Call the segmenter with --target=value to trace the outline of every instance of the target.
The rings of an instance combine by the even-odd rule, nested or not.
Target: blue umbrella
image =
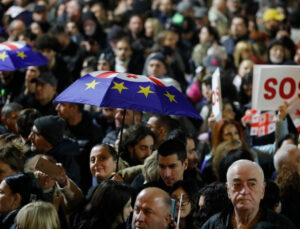
[[[2,42],[4,43],[0,43],[0,71],[13,71],[31,66],[36,66],[45,65],[48,63],[48,59],[45,57],[40,53],[33,51],[31,47],[25,43],[23,42]]]
[[[101,71],[97,71],[88,74],[77,80],[55,98],[55,103],[63,102],[88,104],[100,107],[105,107],[120,108],[163,114],[185,116],[201,119],[198,113],[181,92],[179,92],[174,86],[166,86],[157,78],[140,75],[136,75],[128,73],[124,73]]]
[[[100,107],[106,107],[119,108],[142,111],[163,114],[185,116],[201,119],[201,117],[191,104],[188,101],[175,87],[165,85],[157,78],[127,73],[122,73],[106,71],[97,71],[88,74],[77,80],[55,98],[54,102],[59,103],[73,103],[88,104]],[[122,141],[122,136],[126,111],[123,114],[123,118],[121,128],[120,145]],[[118,169],[119,154],[118,153],[117,162],[116,172]]]

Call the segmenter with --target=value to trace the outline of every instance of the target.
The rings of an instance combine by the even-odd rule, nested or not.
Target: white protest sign
[[[220,75],[220,71],[218,67],[213,74],[212,77],[212,111],[214,115],[216,122],[220,121],[222,118],[222,101],[221,90]]]
[[[283,104],[284,101],[290,101],[298,96],[300,99],[300,66],[296,66],[292,65],[291,66],[275,65],[254,65],[253,75],[252,104],[252,109],[259,110],[277,110],[279,106]]]

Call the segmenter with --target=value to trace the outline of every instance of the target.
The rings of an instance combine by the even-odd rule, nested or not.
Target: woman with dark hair
[[[105,180],[98,186],[88,204],[86,205],[83,218],[83,223],[78,227],[81,229],[95,229],[100,227],[107,229],[121,228],[125,228],[125,224],[130,215],[132,211],[131,202],[131,190],[129,186],[124,183],[117,181],[109,180]]]
[[[197,67],[201,65],[203,65],[203,60],[207,54],[208,49],[214,45],[219,43],[219,36],[217,30],[213,27],[209,25],[204,25],[206,26],[201,27],[199,34],[199,42],[193,49],[191,60],[194,66]]]
[[[184,180],[182,180],[175,183],[172,188],[170,194],[171,192],[171,198],[175,199],[176,201],[176,218],[178,217],[180,200],[181,194],[182,196],[181,209],[179,228],[182,229],[191,229],[195,227],[193,227],[194,221],[194,213],[196,212],[197,208],[198,195],[197,192],[197,187],[193,181],[188,179]]]
[[[200,189],[199,194],[200,198],[199,199],[199,210],[196,217],[197,219],[196,223],[198,227],[196,228],[199,228],[213,215],[223,210],[230,202],[228,198],[226,188],[224,184],[210,184]]]
[[[30,202],[32,198],[36,198],[40,196],[40,191],[34,184],[32,178],[25,174],[21,173],[6,177],[0,184],[0,229],[9,229],[14,223],[14,219],[18,212],[20,208]]]

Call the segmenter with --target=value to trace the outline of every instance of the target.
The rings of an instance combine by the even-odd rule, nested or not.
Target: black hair
[[[117,216],[121,214],[123,215],[123,211],[124,207],[131,197],[131,187],[124,183],[119,181],[109,180],[104,180],[97,188],[94,193],[90,201],[86,206],[84,219],[86,220],[83,228],[87,228],[94,229],[99,228],[99,224],[103,228],[110,228],[115,221]]]
[[[207,29],[209,34],[214,37],[214,41],[219,43],[219,39],[220,41],[218,31],[217,32],[216,28],[210,25],[207,25],[203,26],[200,30],[200,31],[204,28],[206,28]]]
[[[18,133],[24,138],[28,138],[28,137],[30,133],[35,119],[36,119],[42,116],[40,112],[37,110],[33,108],[29,108],[22,110],[19,114],[16,122],[18,129]]]
[[[107,148],[109,152],[113,159],[113,160],[117,160],[117,156],[118,154],[115,149],[115,148],[108,144],[104,143],[102,144],[97,144],[92,148],[97,147],[103,147]]]
[[[217,169],[217,173],[218,181],[224,183],[226,182],[227,178],[227,176],[226,178],[228,168],[236,161],[242,159],[248,159],[246,160],[254,161],[252,153],[246,150],[236,149],[229,151],[221,160],[219,164]]]
[[[37,35],[32,32],[31,29],[28,28],[26,29],[22,32],[19,34],[22,35],[26,38],[27,38],[32,41],[35,41],[37,39]]]
[[[186,148],[183,142],[176,139],[170,139],[172,140],[167,140],[165,141],[159,146],[158,151],[158,156],[164,156],[164,157],[175,154],[177,155],[179,161],[180,160],[183,164],[186,159],[187,159],[187,155]]]
[[[198,188],[193,179],[185,179],[183,180],[177,181],[172,187],[170,192],[171,196],[173,192],[180,188],[182,188],[187,194],[189,198],[189,201],[191,205],[191,210],[189,214],[185,217],[186,227],[187,228],[192,228],[194,220],[194,216],[197,209],[198,201],[198,192],[197,190]]]
[[[190,202],[192,206],[192,211],[197,209],[198,201],[198,187],[195,183],[193,179],[187,178],[188,179],[181,180],[176,182],[172,187],[169,193],[172,194],[172,192],[173,192],[179,188],[181,188],[188,194]]]
[[[150,117],[154,117],[156,118],[156,122],[158,126],[162,126],[166,128],[167,132],[168,133],[173,130],[177,128],[179,128],[180,125],[178,121],[174,119],[167,115],[154,115]]]
[[[41,50],[46,49],[50,49],[56,52],[58,52],[60,49],[60,44],[56,38],[52,35],[46,34],[42,34],[36,41],[36,45],[37,49]]]
[[[155,143],[156,138],[154,133],[150,130],[150,128],[143,124],[136,124],[127,129],[126,134],[124,134],[124,139],[121,148],[120,147],[121,152],[126,152],[128,147],[130,146],[133,147],[137,144],[143,139],[147,136],[151,136]]]
[[[230,199],[229,201],[226,189],[226,188],[224,184],[210,184],[200,189],[199,193],[199,197],[203,196],[204,198],[204,204],[201,208],[197,214],[197,219],[199,226],[200,226],[206,222],[208,218],[209,218],[213,215],[221,211],[230,204]]]
[[[186,147],[187,141],[187,134],[181,129],[175,129],[173,130],[167,135],[166,140],[177,140],[181,141]]]
[[[21,197],[21,207],[25,205],[30,202],[33,198],[39,198],[41,194],[41,190],[36,186],[34,182],[33,177],[28,174],[23,173],[19,173],[14,175],[6,177],[4,180],[9,187],[12,193],[14,194],[18,193]]]
[[[50,34],[51,32],[55,37],[55,35],[66,34],[66,31],[64,26],[59,24],[56,24],[58,25],[54,25],[50,30]]]
[[[280,190],[278,186],[275,182],[268,180],[266,182],[265,193],[264,197],[261,202],[260,205],[273,211],[275,210],[275,207],[278,207],[280,203]]]

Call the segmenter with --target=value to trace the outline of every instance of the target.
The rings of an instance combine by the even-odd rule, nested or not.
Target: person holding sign
[[[175,199],[176,201],[176,213],[177,211],[176,218],[180,217],[179,226],[179,229],[191,229],[195,228],[194,225],[194,219],[195,221],[194,215],[197,205],[197,186],[195,186],[194,182],[188,179],[181,181],[179,181],[173,185],[171,192],[171,198]],[[182,194],[181,207],[180,204],[180,198]],[[181,210],[180,212],[180,216],[179,215],[179,209]]]

